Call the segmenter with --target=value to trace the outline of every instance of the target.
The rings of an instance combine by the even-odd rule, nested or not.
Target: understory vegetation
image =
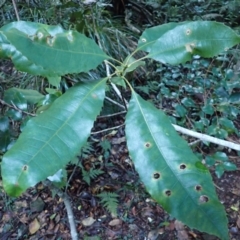
[[[52,1],[24,0],[0,1],[0,180],[0,239],[147,239],[151,240],[166,239],[217,239],[240,239],[239,180],[240,130],[240,82],[239,17],[240,1],[198,0],[184,1],[170,0],[127,0],[74,1],[60,0]]]

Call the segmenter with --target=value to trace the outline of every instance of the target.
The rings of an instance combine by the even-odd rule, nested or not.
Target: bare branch
[[[34,114],[24,111],[20,109],[12,103],[14,105],[11,105],[0,99],[0,104],[4,105],[15,110],[25,114],[31,116],[35,117],[37,115],[35,114]]]
[[[15,12],[17,20],[18,21],[20,21],[20,17],[19,16],[18,11],[15,0],[12,0],[13,5]]]

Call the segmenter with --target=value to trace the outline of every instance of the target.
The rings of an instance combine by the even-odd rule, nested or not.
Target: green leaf
[[[20,121],[21,120],[23,116],[22,112],[12,109],[10,109],[6,111],[5,114],[7,116],[13,120],[18,121]]]
[[[111,77],[111,82],[115,84],[124,88],[125,89],[126,88],[126,84],[123,78],[121,77],[113,77],[112,79]]]
[[[225,171],[223,164],[218,164],[215,169],[215,172],[218,178],[222,178],[221,177],[224,173],[224,169]]]
[[[54,175],[48,177],[47,179],[51,181],[55,187],[56,186],[58,188],[62,188],[66,186],[67,180],[67,173],[66,169],[62,169],[58,170]]]
[[[3,100],[9,104],[11,105],[15,105],[18,108],[22,110],[26,110],[27,108],[27,102],[24,96],[21,92],[16,90],[16,88],[10,88],[4,92],[4,96]]]
[[[147,52],[150,52],[151,50],[152,45],[163,35],[170,30],[174,29],[175,27],[185,23],[177,23],[171,22],[173,23],[169,23],[153,27],[145,30],[141,36],[138,43],[138,48]]]
[[[228,101],[231,103],[238,104],[240,103],[240,93],[232,93],[229,97]]]
[[[208,21],[198,21],[194,22],[188,22],[179,24],[174,27],[174,25],[170,26],[166,26],[166,30],[162,31],[160,28],[159,34],[159,38],[152,45],[151,38],[149,43],[148,36],[144,38],[141,37],[140,41],[144,41],[145,45],[141,48],[149,53],[147,57],[148,57],[164,63],[176,64],[183,63],[187,61],[191,60],[193,55],[198,55],[209,58],[214,56],[232,47],[240,42],[240,37],[230,28],[221,23],[214,22]]]
[[[186,108],[179,104],[178,104],[174,107],[177,113],[180,117],[182,117],[186,116],[187,112]]]
[[[5,152],[7,149],[7,147],[10,142],[9,124],[9,121],[7,117],[0,117],[0,151],[1,151]]]
[[[223,127],[224,125],[225,130],[226,130],[231,133],[232,132],[236,131],[237,133],[237,130],[233,122],[233,121],[230,120],[226,118],[220,118],[219,121],[219,125],[220,123]]]
[[[118,194],[110,192],[103,192],[97,195],[97,196],[101,198],[101,201],[100,201],[103,205],[108,211],[116,216],[117,215],[118,199],[116,199],[120,196]]]
[[[59,85],[61,81],[61,77],[57,76],[53,76],[55,77],[49,77],[47,78],[49,83],[53,86],[55,87],[59,87]]]
[[[127,75],[126,74],[133,71],[140,66],[144,66],[145,64],[145,62],[143,61],[136,60],[134,57],[130,56],[129,56],[124,60],[123,65],[127,67],[126,68],[124,71],[123,75]]]
[[[233,171],[237,170],[237,166],[233,163],[229,162],[223,162],[224,169],[227,171]]]
[[[105,93],[106,78],[95,82],[78,84],[71,88],[64,94],[55,101],[49,109],[38,116],[28,121],[27,125],[14,146],[3,156],[2,167],[2,171],[3,185],[6,192],[12,196],[18,196],[28,188],[45,179],[49,176],[55,174],[58,170],[62,168],[79,153],[81,148],[84,146],[89,135],[94,122],[102,107]]]
[[[36,90],[26,89],[14,88],[10,88],[12,89],[7,90],[5,93],[10,90],[11,90],[11,96],[12,98],[12,94],[16,94],[18,92],[26,99],[27,103],[31,104],[35,104],[40,101],[40,100],[44,98],[44,95],[43,95],[37,91]]]
[[[212,105],[209,103],[206,104],[206,105],[202,107],[203,112],[207,114],[212,115],[214,113],[214,109]]]
[[[96,178],[100,175],[104,173],[105,172],[99,169],[94,169],[92,168],[88,171],[84,170],[84,168],[82,168],[82,170],[83,180],[89,185],[91,184],[91,180],[95,179]]]
[[[227,157],[226,153],[222,152],[216,152],[216,153],[211,156],[211,157],[217,161],[229,161],[228,156]]]
[[[133,92],[132,94],[126,119],[126,133],[128,149],[133,160],[135,167],[139,174],[148,191],[155,200],[163,206],[163,208],[173,216],[186,224],[190,227],[218,236],[222,239],[228,240],[227,220],[223,206],[219,201],[209,172],[199,164],[199,160],[192,152],[185,141],[178,135],[170,123],[168,117],[162,112]]]
[[[69,73],[86,72],[96,67],[105,59],[109,58],[98,46],[94,41],[81,34],[76,31],[70,30],[66,31],[59,26],[49,26],[44,24],[31,22],[19,21],[4,25],[0,30],[0,57],[9,58],[12,60],[17,69],[36,75],[40,75],[48,77],[57,77]]]

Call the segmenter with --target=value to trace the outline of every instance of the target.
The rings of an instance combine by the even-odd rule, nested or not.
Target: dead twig
[[[25,114],[31,116],[35,117],[37,115],[35,114],[34,114],[24,111],[20,109],[12,103],[12,105],[11,105],[0,99],[0,104],[4,105],[15,110]]]
[[[12,0],[13,5],[15,12],[17,20],[18,21],[20,21],[20,17],[19,16],[18,11],[15,0]]]

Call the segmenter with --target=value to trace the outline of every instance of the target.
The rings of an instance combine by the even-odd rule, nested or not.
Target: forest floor
[[[120,239],[149,240],[218,240],[216,237],[187,228],[180,222],[173,219],[146,193],[145,189],[138,176],[129,157],[125,142],[124,131],[124,126],[116,130],[105,133],[94,135],[95,139],[105,139],[110,142],[111,146],[107,159],[104,160],[104,151],[96,145],[95,151],[82,161],[86,167],[94,162],[100,161],[104,161],[104,174],[100,175],[92,181],[90,185],[82,180],[82,173],[80,168],[76,170],[70,183],[67,193],[71,202],[78,233],[79,233],[79,239],[106,240]],[[11,198],[6,196],[4,192],[0,192],[0,240],[27,239],[32,240],[49,239],[54,240],[67,239],[71,239],[70,231],[67,214],[63,200],[56,195],[40,182],[36,187],[30,189],[18,198]],[[224,204],[229,222],[229,229],[231,240],[240,240],[240,212],[239,208],[240,198],[240,176],[239,171],[227,172],[219,179],[212,173],[216,188],[220,201]],[[112,214],[104,208],[96,194],[103,190],[110,192],[114,192],[118,194],[118,202],[117,215]],[[228,156],[239,168],[240,162],[234,151],[229,151]],[[114,120],[114,124],[119,125],[123,124],[123,118]],[[99,130],[99,126],[105,123],[101,119],[94,130]],[[69,175],[73,171],[73,167],[69,165],[68,170]]]

